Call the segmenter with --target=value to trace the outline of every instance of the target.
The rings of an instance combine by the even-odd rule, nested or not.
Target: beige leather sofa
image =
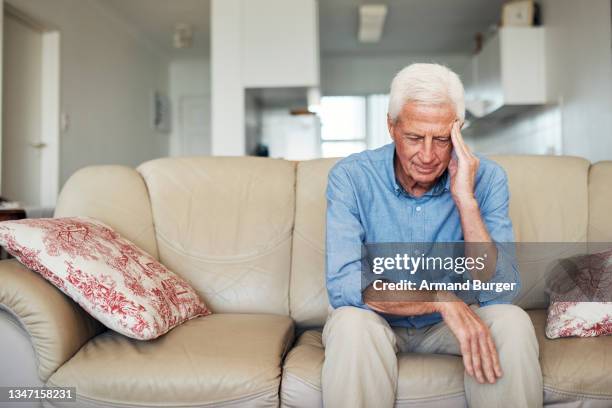
[[[215,313],[188,322],[155,341],[139,342],[106,330],[42,278],[13,261],[0,261],[0,385],[22,385],[77,386],[78,407],[110,406],[133,407],[266,406],[321,407],[321,369],[324,357],[320,331],[329,308],[324,281],[325,190],[327,173],[336,160],[318,160],[299,163],[261,158],[199,158],[160,159],[145,163],[136,170],[118,166],[100,166],[81,169],[65,185],[58,203],[55,216],[89,215],[106,222],[191,282]],[[511,194],[511,212],[517,240],[539,242],[612,241],[612,161],[593,165],[583,159],[568,157],[507,156],[494,158],[508,171]],[[546,405],[558,407],[612,407],[612,337],[548,340],[544,336],[546,297],[541,283],[547,267],[537,263],[521,265],[523,288],[517,303],[529,310],[539,338]],[[462,360],[457,356],[401,354],[397,406],[464,407]]]

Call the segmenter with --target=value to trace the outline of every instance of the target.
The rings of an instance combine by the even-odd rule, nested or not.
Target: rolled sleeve
[[[353,306],[363,308],[368,308],[364,303],[362,297],[361,270],[361,254],[365,233],[359,215],[356,196],[348,175],[342,167],[336,166],[330,171],[326,193],[327,203],[326,228],[326,283],[330,304],[335,308],[343,306]]]

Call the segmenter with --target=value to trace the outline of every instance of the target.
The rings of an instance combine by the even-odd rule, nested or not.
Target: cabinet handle
[[[34,148],[37,149],[41,149],[46,147],[47,145],[46,143],[42,142],[30,142],[29,145]]]

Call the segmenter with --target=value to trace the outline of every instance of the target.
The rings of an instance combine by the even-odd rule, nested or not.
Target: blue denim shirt
[[[450,192],[450,177],[447,170],[432,188],[422,196],[417,198],[408,194],[397,182],[393,165],[395,150],[394,142],[379,148],[352,155],[338,162],[330,171],[326,194],[327,202],[326,249],[326,282],[330,304],[335,308],[343,306],[354,306],[368,309],[362,300],[361,283],[361,249],[363,243],[404,242],[460,242],[464,240],[459,214]],[[496,242],[510,242],[514,240],[511,221],[508,214],[509,196],[507,177],[500,165],[479,155],[480,161],[475,187],[475,194],[482,216],[492,240]],[[520,289],[518,270],[514,256],[505,256],[498,250],[496,273],[491,282],[517,282],[515,290],[499,293],[485,292],[477,298],[481,306],[493,303],[510,303]],[[425,315],[409,317],[384,315],[391,325],[420,328],[441,321],[441,316],[437,313]]]

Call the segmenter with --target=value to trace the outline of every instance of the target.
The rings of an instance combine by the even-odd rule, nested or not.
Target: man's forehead
[[[449,118],[444,116],[436,117],[417,116],[407,117],[398,117],[398,124],[401,130],[405,133],[411,133],[419,135],[449,136],[454,122],[454,117]]]
[[[454,106],[450,103],[438,104],[425,104],[411,101],[405,104],[398,117],[405,120],[413,120],[433,122],[442,122],[446,124],[451,123],[456,117]]]

